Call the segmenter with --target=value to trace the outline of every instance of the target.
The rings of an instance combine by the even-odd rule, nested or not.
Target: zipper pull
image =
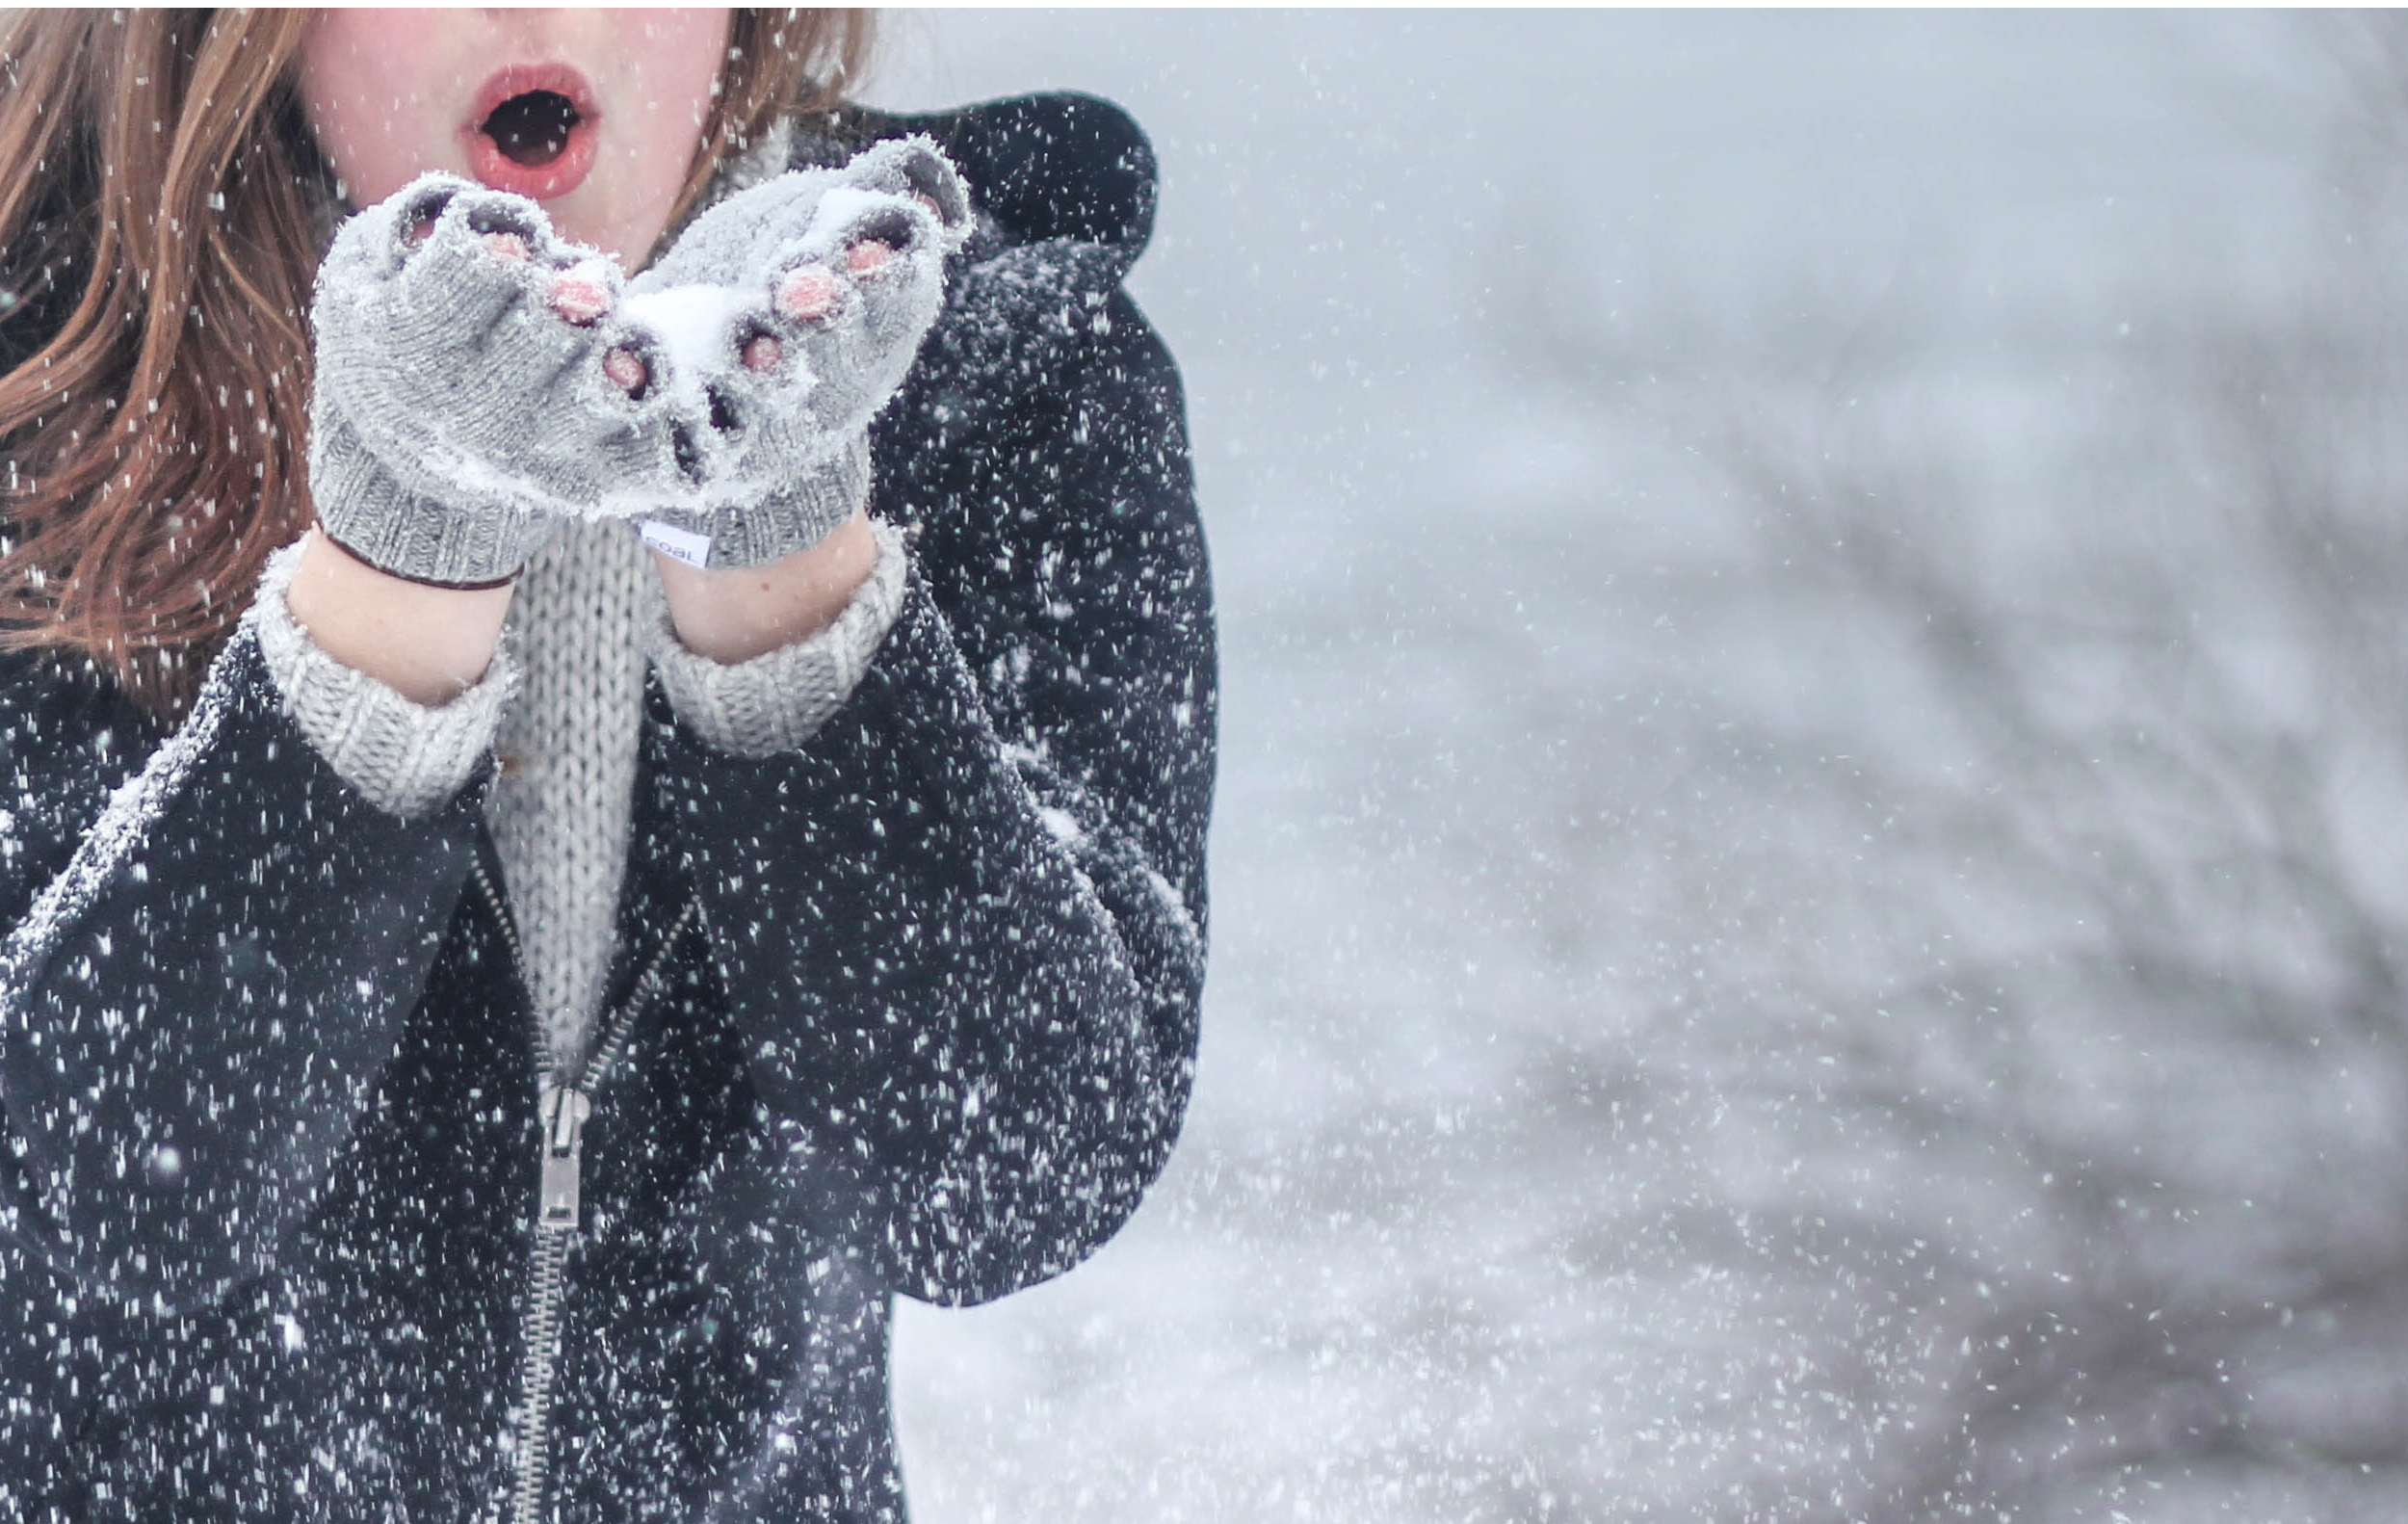
[[[541,1227],[574,1229],[580,1224],[580,1179],[582,1128],[590,1114],[590,1103],[584,1091],[568,1086],[547,1085],[539,1107],[544,1133],[538,1223]]]

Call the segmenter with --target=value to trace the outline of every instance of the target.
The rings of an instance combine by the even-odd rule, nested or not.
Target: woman
[[[7,439],[9,647],[0,674],[0,890],[13,928],[0,970],[0,1515],[36,1519],[899,1519],[886,1388],[890,1294],[970,1302],[1063,1270],[1113,1232],[1162,1166],[1184,1106],[1194,1051],[1215,705],[1210,605],[1175,371],[1117,284],[1151,223],[1151,155],[1127,118],[1098,101],[1044,96],[904,120],[835,103],[865,40],[852,17],[768,13],[16,13],[0,41],[0,162],[34,167],[0,188],[0,435]]]

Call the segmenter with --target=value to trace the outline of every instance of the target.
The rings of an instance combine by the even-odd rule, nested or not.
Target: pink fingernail
[[[764,372],[773,369],[782,358],[782,346],[776,338],[768,334],[757,334],[746,343],[742,352],[742,359],[746,368],[755,372]]]
[[[648,381],[648,367],[641,356],[624,348],[615,348],[606,353],[601,362],[604,374],[615,384],[633,394]]]
[[[432,216],[423,216],[414,220],[408,228],[406,236],[408,242],[414,245],[425,242],[431,236],[436,224],[436,219]]]
[[[866,239],[849,249],[847,255],[848,269],[856,276],[868,276],[879,270],[893,255],[893,249],[880,240]]]
[[[610,310],[612,303],[611,293],[605,285],[589,277],[572,274],[556,278],[551,290],[550,304],[555,313],[564,320],[577,325],[589,325]]]
[[[793,321],[807,323],[822,320],[835,308],[842,290],[832,274],[816,266],[806,266],[790,272],[781,281],[776,298],[778,309]]]
[[[505,232],[486,235],[484,243],[489,252],[501,260],[514,263],[526,261],[529,257],[529,249],[524,239],[517,234]]]

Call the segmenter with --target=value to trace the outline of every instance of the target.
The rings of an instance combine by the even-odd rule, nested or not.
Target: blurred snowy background
[[[870,100],[911,108],[1067,86],[1117,98],[1150,130],[1164,165],[1161,230],[1134,286],[1185,365],[1224,621],[1224,741],[1205,1047],[1188,1138],[1137,1222],[1086,1268],[988,1309],[903,1313],[897,1406],[920,1521],[2400,1519],[2408,1493],[2408,453],[2400,252],[2408,246],[2408,38],[2388,18],[2238,15],[897,12]]]

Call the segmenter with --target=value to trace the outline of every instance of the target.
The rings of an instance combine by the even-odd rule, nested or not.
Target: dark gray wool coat
[[[855,137],[930,131],[956,159],[984,214],[907,389],[877,426],[876,512],[918,530],[905,606],[857,692],[803,749],[755,762],[711,751],[652,694],[621,924],[621,990],[695,904],[585,1135],[583,1230],[570,1253],[553,1431],[558,1517],[574,1522],[900,1519],[886,1376],[891,1295],[971,1303],[1074,1265],[1124,1222],[1166,1158],[1190,1087],[1203,959],[1204,840],[1215,759],[1215,635],[1175,369],[1118,284],[1148,235],[1154,185],[1149,147],[1114,107],[1050,95],[922,118],[844,118]],[[538,1172],[535,1028],[495,903],[478,891],[483,777],[432,818],[406,823],[369,806],[327,768],[284,713],[248,630],[218,656],[192,717],[167,737],[87,670],[15,657],[0,668],[0,900],[11,927],[0,981],[0,1520],[464,1521],[494,1516],[508,1487],[523,1294]]]

